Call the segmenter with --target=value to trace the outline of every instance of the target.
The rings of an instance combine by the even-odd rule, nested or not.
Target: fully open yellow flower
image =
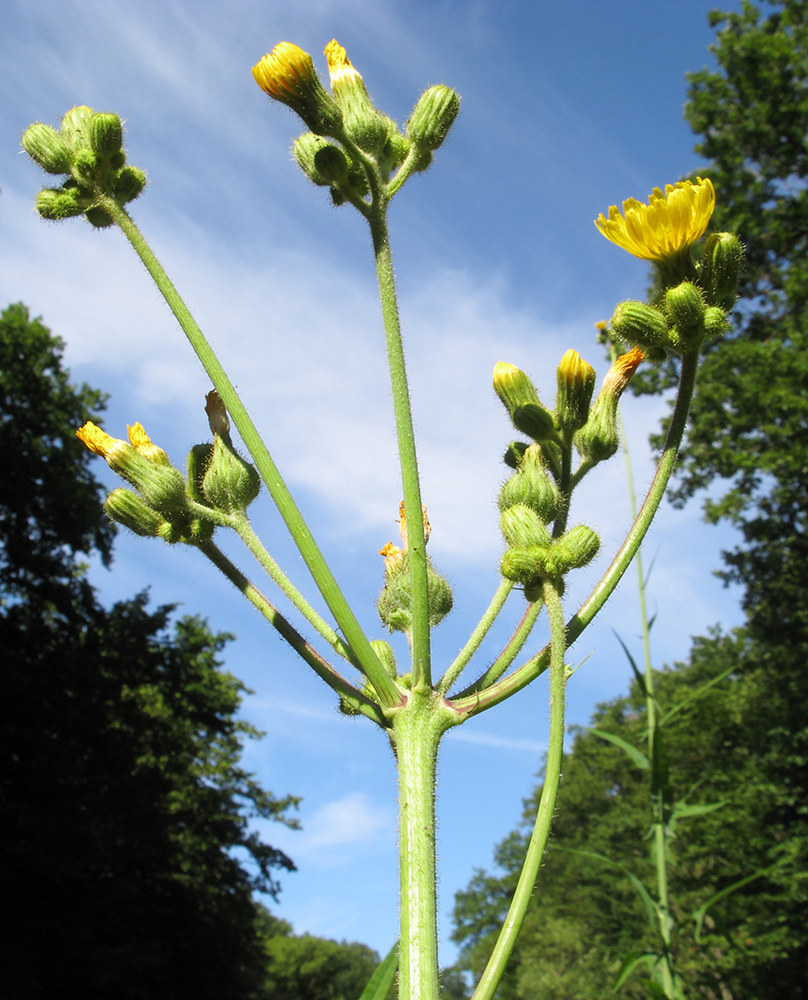
[[[604,236],[633,255],[645,260],[660,262],[676,256],[696,242],[704,234],[715,207],[715,191],[711,180],[698,178],[697,182],[685,181],[666,186],[664,194],[659,188],[655,188],[646,205],[634,199],[624,200],[622,216],[616,206],[610,206],[608,219],[601,213],[595,223]]]

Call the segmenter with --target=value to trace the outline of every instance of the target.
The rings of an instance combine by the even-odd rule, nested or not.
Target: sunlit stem
[[[669,899],[665,826],[665,805],[663,792],[652,793],[652,822],[654,842],[653,856],[655,865],[658,902],[662,910],[659,914],[660,932],[665,945],[664,959],[661,965],[662,986],[666,996],[670,998],[674,997],[674,978],[671,952],[671,928],[669,920]],[[648,749],[648,757],[654,767],[656,737],[659,725],[655,695],[655,684],[653,672],[650,641],[650,627],[647,609],[646,587],[641,548],[637,550],[636,563],[643,647]],[[623,446],[632,517],[636,518],[636,500],[630,451],[622,415],[618,410],[618,424]],[[613,350],[613,363],[617,353]]]
[[[446,694],[479,647],[488,632],[496,620],[514,586],[512,581],[502,579],[488,607],[463,648],[445,673],[436,689],[440,694]]]
[[[389,707],[400,703],[401,696],[376,655],[327,564],[262,439],[234,387],[210,345],[186,305],[129,214],[111,198],[104,196],[98,199],[121,229],[138,255],[175,316],[232,418],[269,492],[321,594],[379,696],[382,705]]]
[[[550,624],[550,734],[543,786],[534,827],[512,901],[492,954],[471,1000],[491,1000],[501,979],[526,915],[547,844],[556,803],[562,768],[567,670],[565,663],[566,641],[564,617],[560,595],[551,583],[545,581],[543,588]]]
[[[394,715],[392,736],[398,766],[399,788],[400,909],[401,913],[399,1000],[438,1000],[437,909],[436,876],[435,797],[437,751],[440,738],[447,725],[443,717],[447,713],[440,708],[432,691],[423,694],[412,691],[406,706]]]
[[[212,541],[193,543],[237,588],[258,610],[309,666],[331,687],[339,694],[349,697],[360,712],[380,725],[387,726],[387,721],[377,705],[358,691],[330,665],[286,619],[271,603]]]
[[[463,698],[476,691],[481,691],[495,683],[509,668],[529,637],[543,607],[543,601],[540,599],[527,605],[522,618],[513,634],[499,656],[483,675],[472,685],[457,696]]]
[[[694,391],[698,362],[698,349],[686,352],[684,356],[677,396],[663,452],[647,495],[621,547],[601,579],[576,613],[567,624],[567,639],[569,646],[579,638],[612,594],[645,537],[666,490],[667,485],[676,463],[678,452],[684,433],[690,403]],[[472,714],[484,711],[505,700],[526,686],[547,669],[550,659],[549,645],[512,673],[486,690],[464,698],[452,699],[452,705],[457,711]]]
[[[431,667],[427,565],[421,495],[413,425],[391,252],[386,217],[386,202],[381,194],[377,194],[369,218],[375,256],[378,282],[388,353],[407,528],[409,569],[411,581],[412,609],[411,641],[413,684],[413,691],[424,692],[431,687]]]

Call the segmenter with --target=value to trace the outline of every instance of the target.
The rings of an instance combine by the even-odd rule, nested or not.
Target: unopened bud
[[[500,492],[498,500],[499,509],[503,511],[517,504],[523,504],[532,509],[545,524],[553,521],[557,515],[560,498],[557,486],[546,468],[540,447],[534,444],[527,447],[520,457],[516,474],[506,481]]]
[[[323,87],[316,73],[311,56],[292,43],[281,42],[253,67],[252,73],[259,87],[272,98],[288,106],[298,114],[310,130],[317,135],[339,136],[342,128],[342,113],[339,106]]]
[[[349,163],[343,151],[331,143],[325,143],[314,155],[314,166],[317,174],[329,183],[335,183],[343,181],[347,178],[349,171]]]
[[[644,303],[636,301],[627,301],[618,305],[611,320],[612,331],[622,340],[628,344],[640,347],[643,351],[652,350],[666,350],[675,346],[668,329],[668,325],[664,315],[658,310]]]
[[[537,392],[531,380],[522,370],[511,364],[500,362],[495,365],[493,376],[493,383],[494,389],[511,417],[517,408],[530,404],[541,405]]]
[[[672,331],[672,339],[678,340],[678,345],[685,346],[699,343],[703,339],[705,304],[701,290],[693,283],[685,281],[665,292],[664,303]]]
[[[60,189],[53,189],[47,188],[40,191],[36,198],[36,209],[40,216],[49,221],[58,221],[83,214],[92,202],[75,187],[69,187]]]
[[[60,128],[61,135],[74,151],[91,148],[91,124],[94,113],[92,109],[87,106],[76,106],[66,113],[62,120]]]
[[[554,555],[561,572],[574,568],[580,568],[588,564],[598,553],[600,546],[600,538],[592,529],[584,525],[578,525],[567,532],[553,543]]]
[[[53,174],[65,174],[70,172],[72,164],[72,151],[69,145],[55,129],[42,123],[37,123],[30,126],[23,134],[21,142],[22,146],[35,162],[47,172]]]
[[[557,371],[558,390],[556,400],[556,421],[560,429],[567,431],[576,431],[586,423],[596,378],[594,369],[573,350],[568,350],[561,359]]]
[[[334,38],[325,48],[325,52],[333,95],[342,112],[343,127],[352,140],[364,151],[376,155],[381,154],[388,140],[389,129],[394,124],[375,108],[369,96],[363,78],[349,60],[345,50]]]
[[[719,307],[725,310],[730,310],[736,302],[738,280],[743,259],[744,250],[743,243],[732,233],[714,233],[706,241],[699,278],[699,283],[704,290],[706,299],[709,305]]]
[[[507,544],[511,547],[527,549],[536,546],[549,546],[551,539],[550,533],[542,520],[533,510],[522,504],[517,504],[508,508],[501,514],[500,527]]]
[[[389,643],[384,640],[371,640],[370,644],[377,656],[388,676],[394,679],[397,677],[397,667],[394,652]]]
[[[320,174],[315,164],[315,159],[318,152],[325,147],[330,145],[326,139],[308,132],[297,138],[293,145],[293,155],[296,161],[306,175],[316,184],[320,186],[329,186],[331,182]]]
[[[601,390],[591,409],[586,425],[575,434],[574,441],[575,445],[582,457],[593,465],[612,457],[618,449],[619,439],[617,424],[617,408],[620,396],[645,355],[636,347],[616,360],[605,377]]]
[[[90,121],[90,146],[94,152],[108,159],[121,151],[123,138],[123,129],[120,117],[113,113],[99,113],[94,113]]]
[[[445,85],[436,85],[429,88],[418,101],[406,126],[406,138],[417,146],[430,151],[437,150],[445,140],[459,112],[460,99],[457,93]]]
[[[515,427],[538,442],[557,439],[557,434],[552,414],[540,404],[528,404],[519,407],[512,413],[512,420]]]

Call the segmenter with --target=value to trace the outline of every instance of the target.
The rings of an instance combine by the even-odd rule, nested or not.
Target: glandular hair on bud
[[[706,300],[709,305],[719,307],[725,310],[731,309],[737,298],[737,286],[744,253],[743,244],[733,233],[714,233],[706,241],[699,277],[699,282],[704,291]]]
[[[537,546],[548,546],[551,540],[551,536],[545,524],[536,512],[523,504],[517,504],[504,510],[500,519],[500,528],[509,547],[526,548]]]
[[[113,113],[95,113],[90,120],[90,145],[93,151],[107,158],[119,152],[122,148],[123,134],[123,129],[120,117]]]
[[[586,424],[596,379],[594,369],[573,350],[568,350],[561,359],[557,371],[556,422],[561,430],[574,432]]]
[[[42,123],[32,124],[23,134],[21,144],[25,150],[39,166],[47,172],[53,174],[65,174],[70,172],[72,164],[72,151],[67,142],[52,128]]]
[[[104,504],[105,511],[112,520],[120,524],[142,537],[163,537],[172,535],[170,523],[158,512],[151,507],[140,497],[128,490],[119,488],[114,490],[107,498]]]
[[[697,343],[704,337],[704,316],[706,305],[701,291],[693,282],[685,281],[667,290],[664,297],[664,304],[670,325],[674,328],[680,344],[685,345]]]
[[[528,404],[519,407],[512,413],[512,420],[515,427],[538,442],[558,438],[552,414],[540,404]]]
[[[419,147],[432,151],[437,150],[445,140],[459,112],[460,99],[457,93],[445,85],[436,85],[429,88],[418,101],[406,126],[406,138]]]
[[[674,346],[665,316],[658,310],[639,301],[627,301],[618,305],[611,320],[611,328],[616,335],[628,344],[637,346],[643,349],[668,349]]]
[[[600,539],[594,530],[584,525],[578,525],[567,532],[560,538],[555,541],[553,546],[557,563],[562,572],[574,568],[580,568],[588,564],[598,553],[600,546]]]
[[[493,386],[495,391],[511,417],[518,407],[530,404],[541,405],[537,392],[530,378],[520,369],[509,363],[500,362],[495,365],[493,376]]]
[[[204,496],[214,507],[226,513],[243,513],[260,491],[261,480],[255,468],[241,457],[221,436],[215,435],[213,447],[209,462],[201,483],[201,489]]]
[[[540,446],[534,444],[529,446],[520,457],[516,474],[506,481],[500,491],[498,502],[499,509],[503,511],[516,504],[523,504],[532,509],[545,524],[554,520],[557,514],[560,501],[560,495],[556,484],[550,475],[545,465]]]
[[[329,183],[337,183],[346,179],[349,172],[349,163],[343,151],[333,144],[325,143],[316,152],[314,158],[314,166],[319,176]]]

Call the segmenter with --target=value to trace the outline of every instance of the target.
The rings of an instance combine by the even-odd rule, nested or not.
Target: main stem
[[[369,218],[376,263],[378,284],[387,344],[407,526],[409,570],[411,577],[412,615],[411,638],[413,690],[425,694],[431,687],[431,665],[426,545],[414,433],[389,236],[386,218],[386,203],[379,193]]]
[[[438,974],[435,811],[436,766],[438,745],[444,728],[434,706],[435,693],[422,694],[412,691],[407,705],[394,716],[392,737],[398,765],[399,786],[400,914],[401,930],[399,980],[399,1000],[439,1000]]]

